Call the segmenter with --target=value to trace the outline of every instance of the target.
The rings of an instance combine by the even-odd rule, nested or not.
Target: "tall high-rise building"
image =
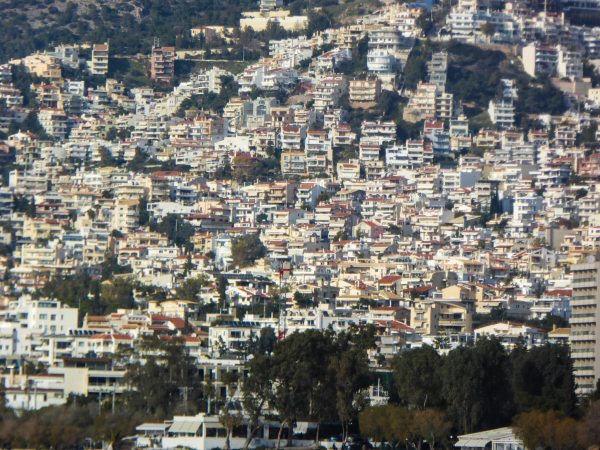
[[[598,289],[600,285],[600,262],[596,261],[573,265],[571,269],[573,276],[573,287],[571,303],[572,311],[570,320],[571,328],[569,339],[574,368],[575,381],[577,385],[576,394],[586,394],[595,389],[597,381],[600,377],[600,347],[597,340],[600,331],[597,317],[600,298]]]

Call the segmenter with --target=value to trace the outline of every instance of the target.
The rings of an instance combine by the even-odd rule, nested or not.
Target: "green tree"
[[[394,380],[398,395],[403,404],[413,409],[426,409],[427,407],[440,405],[442,402],[442,383],[440,377],[440,370],[442,366],[442,360],[437,351],[426,344],[421,347],[404,351],[393,358],[391,365],[394,375]]]
[[[495,30],[495,25],[491,23],[487,21],[481,25],[481,31],[485,36],[490,37],[494,34]]]
[[[180,286],[177,289],[176,293],[177,297],[185,300],[194,301],[198,301],[198,294],[202,291],[200,290],[208,284],[207,279],[201,276],[193,278],[189,278],[182,282]]]
[[[148,202],[148,198],[144,195],[139,198],[138,209],[139,225],[141,226],[145,226],[149,221],[149,213],[147,208]]]
[[[37,211],[35,199],[35,195],[32,195],[31,199],[27,207],[27,217],[32,218],[30,219],[36,218]]]
[[[248,376],[244,378],[242,386],[242,391],[244,411],[248,415],[249,431],[247,439],[242,449],[246,450],[259,429],[262,425],[261,418],[269,406],[274,400],[274,392],[273,387],[274,381],[271,376],[271,372],[273,357],[268,354],[262,354],[254,357],[246,362],[246,366],[248,370]]]
[[[256,234],[252,234],[232,238],[231,243],[231,253],[234,264],[240,267],[245,267],[253,265],[257,259],[263,258],[267,253],[267,249]]]
[[[217,291],[219,295],[219,307],[220,309],[224,309],[226,305],[226,292],[228,284],[227,280],[223,275],[219,275],[216,280],[217,290]]]
[[[296,290],[293,297],[294,301],[299,308],[301,308],[305,309],[313,306],[314,302],[311,296],[307,294],[303,294],[297,291]]]

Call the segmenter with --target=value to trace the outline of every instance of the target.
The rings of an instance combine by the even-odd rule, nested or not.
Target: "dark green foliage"
[[[139,4],[141,20],[137,20],[129,10],[134,5],[127,3],[117,9],[106,4],[100,7],[92,3],[86,8],[78,9],[76,4],[68,3],[62,8],[55,4],[63,12],[53,15],[45,15],[45,24],[34,30],[24,14],[38,4],[12,1],[4,5],[4,13],[0,20],[0,62],[45,49],[49,43],[104,42],[110,38],[111,53],[132,55],[137,53],[148,54],[152,46],[154,37],[159,37],[161,45],[186,47],[194,45],[188,37],[192,27],[202,25],[214,25],[237,26],[242,11],[257,10],[257,3],[249,0],[176,0],[154,1],[145,0]]]
[[[512,375],[511,383],[515,396],[515,402],[519,412],[535,410],[547,411],[552,410],[559,410],[568,415],[574,415],[577,400],[574,391],[573,367],[568,346],[548,345],[541,347],[535,347],[527,352],[522,346],[518,347],[511,353]]]
[[[390,225],[387,230],[387,233],[394,235],[402,236],[403,235],[403,231],[402,228],[401,228],[396,225]]]
[[[195,228],[188,222],[184,221],[179,215],[173,214],[168,214],[161,222],[151,221],[149,223],[150,231],[166,234],[170,241],[172,241],[176,246],[180,247],[189,245],[190,237],[195,234]]]
[[[592,122],[589,126],[583,128],[581,132],[577,136],[576,145],[580,145],[583,143],[592,142],[596,142],[596,133],[598,129],[598,126],[596,122]]]
[[[352,57],[350,61],[346,61],[340,64],[338,68],[339,72],[349,76],[362,76],[366,74],[367,70],[367,55],[369,50],[368,43],[368,35],[359,40],[355,48],[352,49]]]
[[[312,8],[308,13],[308,25],[306,31],[307,36],[310,37],[316,32],[326,30],[332,26],[332,22],[328,15],[323,11],[316,11]]]
[[[117,258],[113,255],[106,255],[103,263],[101,264],[102,268],[102,273],[101,275],[103,280],[110,279],[114,275],[124,274],[128,273],[132,273],[132,269],[130,265],[124,266],[118,264]],[[118,230],[113,230],[113,233],[118,232]]]
[[[248,165],[237,166],[233,174],[233,179],[241,183],[255,183],[258,181],[264,181],[268,179],[279,178],[281,177],[281,168],[279,151],[276,151],[277,156],[273,155],[267,158],[261,158],[253,161]]]
[[[126,375],[126,381],[132,389],[124,393],[127,405],[137,410],[152,414],[171,411],[175,405],[181,402],[182,397],[180,388],[187,387],[186,393],[187,403],[192,409],[197,411],[204,396],[203,380],[195,365],[195,357],[190,356],[183,340],[175,338],[169,341],[162,341],[155,339],[144,342],[136,351],[140,358],[144,359],[146,363],[135,362],[129,366]],[[129,356],[130,351],[124,350],[123,356]]]
[[[134,172],[143,172],[145,167],[146,161],[148,160],[149,156],[147,153],[139,149],[136,149],[135,154],[133,158],[127,165],[127,169]]]
[[[475,345],[459,347],[450,351],[445,357],[440,357],[433,348],[426,346],[417,349],[404,351],[393,359],[391,366],[394,372],[394,389],[392,396],[396,402],[408,407],[422,409],[433,407],[446,410],[457,433],[478,431],[510,425],[513,417],[524,412],[535,410],[545,411],[556,410],[572,417],[576,412],[575,388],[568,346],[548,345],[527,350],[523,339],[509,354],[497,338],[479,337]]]
[[[270,355],[273,351],[275,345],[277,341],[277,338],[275,332],[271,327],[265,327],[260,330],[260,334],[257,336],[256,334],[252,334],[248,346],[248,353],[256,357],[260,355]]]
[[[404,84],[406,88],[415,89],[420,81],[425,79],[426,75],[426,66],[427,58],[430,58],[428,44],[417,41],[410,54],[404,69]]]
[[[150,215],[147,208],[148,200],[146,196],[143,196],[139,198],[138,208],[139,222],[139,226],[144,226],[148,223]]]
[[[262,258],[267,255],[267,249],[256,234],[251,234],[243,236],[234,237],[231,242],[231,251],[233,263],[241,267],[246,267],[254,264],[256,260]]]
[[[442,386],[440,375],[438,371],[441,364],[441,358],[435,349],[429,346],[425,345],[421,347],[413,350],[403,352],[394,358],[392,365],[394,372],[394,382],[397,389],[398,396],[403,404],[411,408],[426,409],[424,408],[438,406],[442,401],[442,396],[441,392]]]
[[[191,97],[184,100],[176,112],[175,116],[183,118],[185,117],[185,111],[192,109],[214,111],[222,114],[224,108],[233,96],[237,96],[238,85],[232,77],[224,76],[221,79],[221,90],[219,94],[212,92],[208,92],[203,95],[194,95]]]
[[[294,302],[296,303],[299,308],[308,308],[313,306],[314,304],[313,298],[309,295],[307,294],[303,294],[298,291],[294,293]]]

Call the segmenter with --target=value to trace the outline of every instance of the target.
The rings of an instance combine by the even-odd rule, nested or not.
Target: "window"
[[[54,321],[56,320],[57,316],[55,315],[51,315],[51,320]]]
[[[39,314],[39,319],[42,320],[47,320],[47,314]]]

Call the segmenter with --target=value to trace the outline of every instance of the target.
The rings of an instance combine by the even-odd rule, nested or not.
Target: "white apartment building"
[[[285,87],[293,85],[298,78],[298,74],[296,70],[292,69],[285,69],[277,68],[279,69],[274,69],[264,72],[261,87],[264,89],[277,90],[280,84]]]
[[[583,77],[583,67],[581,59],[581,53],[569,50],[565,47],[560,45],[555,47],[540,45],[534,42],[523,48],[522,55],[523,63],[525,72],[534,77],[541,73],[551,73],[556,70],[558,77],[568,77],[572,79]]]
[[[535,193],[532,189],[516,191],[515,194],[513,212],[513,222],[533,221],[538,213],[542,210],[543,204],[543,199]]]
[[[261,65],[254,65],[249,67],[240,75],[238,79],[239,89],[238,91],[240,94],[244,92],[251,92],[253,87],[261,87],[262,83],[263,75],[265,71],[265,67]]]
[[[397,63],[396,58],[394,54],[388,50],[382,49],[370,49],[367,56],[367,66],[368,70],[376,75],[383,75],[392,74]]]
[[[21,106],[23,103],[23,97],[20,90],[14,87],[11,82],[11,84],[0,84],[0,99],[4,99],[8,108],[11,108],[17,106]]]
[[[491,121],[495,124],[502,127],[510,128],[514,126],[514,111],[515,109],[511,101],[507,101],[501,100],[502,101],[491,100],[489,104],[488,113]]]
[[[21,327],[33,332],[42,333],[67,333],[71,330],[76,329],[78,325],[78,309],[63,305],[59,300],[41,299],[34,300],[28,295],[23,295],[18,300],[9,302],[8,308],[6,314],[8,319],[13,320],[21,324]]]
[[[212,69],[199,72],[191,77],[190,82],[194,90],[204,93],[209,92],[220,93],[221,89],[221,77],[232,75],[228,72],[217,67],[213,67]]]
[[[261,0],[260,3],[260,10],[263,11],[268,11],[277,9],[283,7],[283,0]]]
[[[38,114],[38,119],[42,127],[43,127],[47,134],[57,139],[62,140],[66,139],[68,132],[68,118],[64,111],[56,108],[48,108],[44,109],[41,109]]]
[[[317,57],[317,67],[323,71],[326,72],[332,71],[336,67],[343,61],[349,61],[352,57],[352,51],[348,48],[336,48],[332,50],[321,55]]]
[[[404,39],[400,31],[397,27],[389,26],[385,26],[380,28],[369,31],[369,50],[385,50],[391,53],[395,54],[401,51],[404,47],[403,43]]]
[[[388,122],[374,121],[376,122],[363,121],[361,125],[361,132],[362,136],[365,141],[380,141],[380,143],[387,142],[395,142],[396,138],[396,126],[395,122]]]
[[[314,93],[314,108],[318,111],[323,111],[329,108],[335,108],[337,105],[340,97],[347,90],[347,84],[343,75],[330,75],[321,81],[317,86]]]

